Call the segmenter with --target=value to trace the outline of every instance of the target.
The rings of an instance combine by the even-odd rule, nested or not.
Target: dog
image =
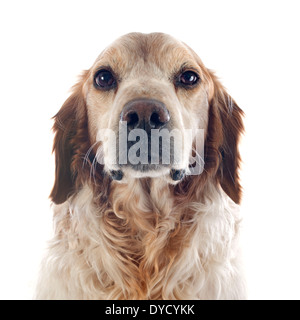
[[[47,254],[42,264],[36,292],[36,299],[246,299],[246,289],[239,238],[241,217],[239,210],[242,193],[239,177],[239,170],[241,159],[238,147],[240,137],[243,132],[243,112],[226,91],[212,71],[206,68],[195,52],[181,41],[162,33],[130,33],[119,38],[103,51],[89,70],[84,71],[69,97],[54,118],[55,181],[50,197],[53,203],[55,235],[50,242]]]

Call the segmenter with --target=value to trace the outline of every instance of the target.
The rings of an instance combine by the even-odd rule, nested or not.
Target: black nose
[[[138,100],[133,100],[126,103],[121,113],[120,118],[121,121],[126,121],[129,131],[135,129],[143,129],[149,132],[153,129],[160,129],[166,125],[170,121],[170,116],[168,111],[165,105],[161,102],[156,100],[150,99],[136,99]]]

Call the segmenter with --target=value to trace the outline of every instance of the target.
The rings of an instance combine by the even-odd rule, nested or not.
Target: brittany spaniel
[[[241,218],[238,210],[241,197],[241,189],[238,172],[240,161],[238,142],[243,129],[243,113],[212,72],[205,67],[194,51],[185,44],[167,35],[159,33],[146,34],[132,33],[120,38],[102,52],[90,69],[84,72],[69,97],[54,118],[55,182],[50,196],[53,203],[55,234],[50,243],[48,253],[42,264],[36,297],[40,299],[244,299],[246,293],[238,237]]]

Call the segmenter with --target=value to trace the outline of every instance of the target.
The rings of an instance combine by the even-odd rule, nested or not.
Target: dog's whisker
[[[202,157],[194,146],[192,146],[192,152],[194,152],[196,156],[192,158],[197,165],[202,168],[203,168],[203,172],[204,171],[208,172],[207,171],[204,166],[205,162],[203,157]]]
[[[95,183],[96,181],[95,175],[96,171],[97,161],[96,156],[95,156],[92,162],[91,168],[90,171],[90,179],[94,178],[93,179]]]
[[[99,143],[101,142],[99,141],[95,141],[97,142],[93,143],[84,156],[82,167],[89,162],[89,157],[91,152],[95,146]]]

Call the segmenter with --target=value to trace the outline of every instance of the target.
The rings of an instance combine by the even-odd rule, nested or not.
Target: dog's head
[[[107,177],[125,184],[129,179],[150,178],[163,178],[171,184],[183,184],[190,180],[200,184],[204,176],[214,179],[235,202],[239,203],[241,194],[238,173],[240,158],[237,147],[240,134],[243,130],[241,110],[227,93],[210,70],[205,67],[197,55],[185,44],[167,35],[158,33],[150,34],[133,33],[121,37],[100,54],[91,68],[83,74],[80,82],[75,86],[72,94],[55,117],[54,130],[56,134],[54,145],[56,157],[56,180],[51,194],[52,200],[56,203],[64,202],[76,189],[84,179],[83,169],[86,164],[90,169],[87,176],[100,179],[102,184]]]

